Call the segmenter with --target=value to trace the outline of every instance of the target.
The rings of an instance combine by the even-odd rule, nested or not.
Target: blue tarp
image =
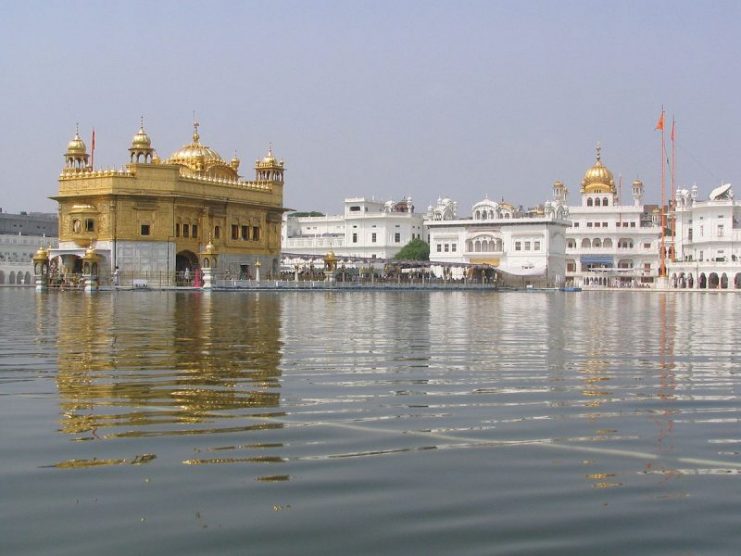
[[[580,257],[581,265],[590,264],[596,264],[613,265],[614,261],[613,256],[607,255],[584,255]]]

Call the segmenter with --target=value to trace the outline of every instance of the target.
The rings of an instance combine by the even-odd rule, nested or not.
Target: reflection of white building
[[[406,198],[398,202],[390,201],[384,202],[361,197],[344,199],[344,214],[327,216],[283,216],[282,239],[283,263],[289,264],[310,256],[323,256],[332,250],[338,257],[376,258],[381,259],[391,258],[410,241],[417,238],[423,239],[423,215],[415,213],[411,198]]]
[[[643,183],[637,179],[632,182],[633,203],[629,205],[621,204],[611,171],[602,162],[599,144],[595,164],[587,170],[581,184],[581,201],[579,205],[569,207],[569,213],[572,224],[567,233],[566,258],[566,280],[568,284],[578,286],[598,285],[613,286],[634,286],[653,283],[659,272],[660,226],[658,208],[642,204],[643,192]],[[563,182],[557,181],[553,185],[554,201],[566,203],[567,189]]]
[[[667,272],[670,287],[684,287],[696,289],[741,289],[741,264],[738,259],[741,254],[741,204],[734,199],[731,184],[726,184],[714,189],[707,200],[698,200],[698,190],[695,185],[691,190],[679,189],[676,194],[675,204],[676,212],[675,217],[676,223],[674,241],[677,260],[667,262]]]
[[[504,202],[500,203],[486,199],[474,205],[471,218],[457,218],[455,204],[449,199],[440,199],[435,207],[429,207],[426,223],[430,248],[430,261],[450,264],[461,263],[493,267],[502,272],[519,276],[542,277],[549,285],[556,285],[562,280],[565,272],[565,234],[568,224],[568,208],[560,201],[546,202],[541,210],[523,212]]]
[[[8,214],[0,211],[0,285],[33,285],[33,266],[32,257],[39,247],[57,246],[58,221],[56,214],[34,213]]]

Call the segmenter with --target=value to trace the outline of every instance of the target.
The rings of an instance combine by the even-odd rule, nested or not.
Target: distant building
[[[670,226],[676,220],[673,237],[668,238],[667,244],[674,245],[675,258],[670,257],[667,261],[667,275],[669,279],[669,287],[676,288],[707,289],[741,289],[741,203],[734,199],[733,191],[730,183],[714,188],[706,200],[699,200],[697,185],[689,189],[677,189],[675,200],[675,216],[670,215]]]
[[[324,216],[292,216],[288,214],[283,216],[282,238],[283,260],[286,265],[296,264],[305,259],[321,257],[331,251],[338,257],[350,257],[362,259],[389,259],[398,253],[404,245],[413,239],[424,239],[423,215],[415,213],[411,198],[405,198],[400,201],[379,201],[362,197],[345,198],[343,214]]]
[[[79,273],[83,255],[89,250],[99,257],[102,278],[107,278],[118,266],[123,277],[157,280],[161,284],[174,284],[176,280],[194,276],[199,263],[198,255],[210,240],[219,256],[218,271],[246,276],[253,275],[255,264],[260,263],[264,276],[278,271],[280,247],[280,226],[283,209],[284,163],[275,158],[271,148],[265,157],[255,163],[255,177],[247,182],[238,175],[240,161],[235,157],[228,163],[213,149],[201,143],[198,126],[195,122],[192,141],[161,162],[142,124],[128,149],[129,163],[121,169],[93,169],[86,147],[78,133],[69,144],[65,156],[65,165],[59,177],[59,192],[52,198],[59,203],[59,247],[51,252],[53,270],[65,273]]]
[[[620,203],[619,193],[611,171],[601,162],[601,150],[598,144],[595,164],[587,170],[581,183],[581,204],[568,206],[571,224],[567,231],[566,256],[566,285],[583,286],[595,285],[606,286],[629,286],[652,285],[658,276],[659,269],[660,215],[658,207],[642,204],[644,189],[643,183],[637,179],[632,182],[632,204],[624,205]],[[562,182],[556,181],[553,186],[553,197],[555,202],[566,203],[568,190]]]
[[[429,207],[425,223],[428,230],[431,262],[445,263],[452,279],[463,277],[464,269],[469,278],[473,272],[486,276],[486,268],[495,269],[511,282],[513,277],[517,277],[516,285],[535,283],[552,286],[563,283],[565,268],[565,233],[568,226],[568,208],[562,203],[557,201],[545,203],[541,209],[530,211],[523,211],[506,202],[497,202],[487,199],[473,205],[471,217],[458,218],[456,203],[447,198],[438,200],[437,205]],[[438,275],[442,270],[433,268]]]
[[[5,213],[0,210],[0,285],[33,285],[33,267],[32,257],[38,248],[57,245],[57,232],[58,222],[56,214],[42,213],[37,212],[14,214]]]

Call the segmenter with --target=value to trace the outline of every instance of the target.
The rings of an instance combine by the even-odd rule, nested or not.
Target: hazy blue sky
[[[636,175],[646,182],[648,201],[659,200],[660,153],[655,125],[662,103],[678,123],[678,182],[698,185],[704,195],[723,180],[741,184],[741,90],[741,2],[430,1],[374,1],[134,2],[25,2],[0,0],[0,74],[2,78],[0,121],[0,207],[9,212],[57,209],[53,200],[64,151],[77,123],[89,148],[91,127],[96,127],[96,166],[119,166],[128,161],[128,147],[143,115],[154,146],[163,159],[191,139],[193,110],[201,124],[201,140],[229,160],[236,149],[242,161],[241,174],[251,178],[253,160],[264,155],[269,143],[286,164],[286,207],[340,212],[344,196],[374,196],[383,200],[411,195],[419,212],[442,195],[459,200],[459,214],[468,215],[472,204],[486,196],[528,206],[550,198],[552,181],[560,178],[570,187],[570,203],[577,203],[580,178],[594,160],[595,142],[603,144],[603,160],[617,177],[623,175],[625,198]]]

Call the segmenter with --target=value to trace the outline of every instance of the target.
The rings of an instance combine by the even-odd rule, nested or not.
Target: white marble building
[[[405,198],[398,202],[390,201],[383,202],[363,197],[351,197],[344,200],[344,210],[343,214],[324,216],[283,216],[282,237],[283,265],[290,265],[316,257],[322,257],[332,250],[339,258],[377,259],[390,259],[410,241],[417,238],[424,239],[423,215],[415,213],[411,198]]]
[[[528,282],[528,278],[554,286],[562,284],[565,271],[565,258],[566,230],[568,226],[568,208],[560,201],[546,202],[542,209],[527,212],[517,209],[508,203],[484,199],[473,206],[470,217],[460,219],[456,213],[456,205],[451,199],[439,199],[436,206],[429,208],[425,224],[428,230],[428,242],[430,246],[430,261],[452,265],[452,278],[461,278],[466,265],[479,265],[493,268],[506,274],[523,277],[523,283]],[[460,268],[455,268],[454,263],[462,263]],[[442,271],[433,267],[437,274]]]
[[[667,265],[668,286],[672,288],[711,289],[741,289],[741,264],[738,260],[741,256],[741,203],[734,199],[733,191],[730,184],[725,184],[714,189],[705,201],[698,199],[698,188],[695,186],[690,189],[678,189],[675,199],[675,216],[670,215],[670,220],[676,220],[673,242],[675,249],[675,261],[670,255]]]
[[[598,144],[595,164],[587,170],[581,184],[580,204],[568,206],[571,224],[567,231],[566,258],[566,285],[583,287],[596,286],[629,287],[652,286],[658,277],[661,228],[658,206],[643,205],[644,185],[638,178],[632,182],[632,204],[622,204],[612,173],[601,161],[601,150]],[[553,186],[554,201],[563,203],[567,201],[567,187],[560,181],[556,181]]]

